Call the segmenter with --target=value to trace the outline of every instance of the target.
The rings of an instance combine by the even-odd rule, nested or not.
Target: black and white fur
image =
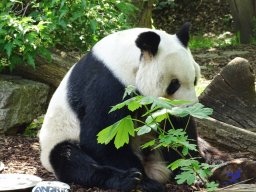
[[[143,28],[138,28],[117,32],[104,38],[95,45],[90,52],[70,69],[51,99],[40,134],[41,160],[44,167],[48,170],[55,173],[56,177],[63,182],[74,183],[90,187],[95,186],[105,189],[117,189],[123,191],[130,191],[138,187],[143,191],[164,191],[164,184],[169,180],[171,173],[165,166],[169,163],[181,157],[175,152],[167,149],[157,150],[141,150],[140,145],[155,137],[152,133],[142,137],[131,138],[132,142],[117,150],[113,143],[106,145],[97,144],[96,135],[103,129],[131,113],[125,109],[108,114],[111,107],[121,102],[126,85],[134,85],[141,94],[147,96],[167,97],[173,99],[191,100],[193,102],[197,102],[194,86],[200,74],[199,66],[194,60],[188,47],[189,33],[189,24],[186,23],[177,34],[171,35],[163,31]],[[187,131],[188,135],[196,144],[197,140],[196,128],[193,119],[191,117]],[[172,118],[175,127],[182,128],[186,126],[188,118]],[[196,152],[193,156],[199,156]]]

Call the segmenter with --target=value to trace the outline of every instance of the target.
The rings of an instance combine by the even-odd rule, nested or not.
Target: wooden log
[[[196,120],[198,124],[198,131],[199,135],[208,140],[216,142],[234,149],[236,149],[239,151],[248,151],[256,155],[256,133],[225,123],[212,118],[207,118],[209,119],[196,119]]]
[[[217,189],[216,188],[215,192],[255,192],[256,186],[256,184],[238,184],[236,185],[235,185],[228,187]],[[200,192],[202,191],[197,191]]]
[[[249,62],[245,59],[239,57],[232,60],[213,80],[207,87],[204,92],[200,95],[199,99],[201,103],[208,107],[212,107],[214,111],[212,117],[218,120],[229,124],[256,132],[256,103],[255,80],[255,76]]]
[[[255,192],[256,188],[256,184],[236,184],[238,185],[234,185],[234,186],[221,189],[217,189],[216,192]]]
[[[237,150],[240,151],[246,151],[251,152],[251,153],[256,155],[256,133],[252,132],[248,130],[237,127],[217,120],[212,118],[207,118],[209,119],[198,119],[196,120],[198,124],[198,131],[199,135],[211,142],[212,140],[212,143],[218,143]]]
[[[63,78],[72,65],[78,61],[80,57],[77,53],[73,54],[69,54],[61,51],[55,50],[52,54],[52,61],[48,62],[44,59],[40,57],[36,57],[36,67],[35,69],[28,65],[17,65],[13,72],[10,74],[18,75],[24,77],[24,78],[33,80],[45,83],[49,85],[54,89],[56,89]],[[9,71],[4,73],[9,73],[10,75]]]

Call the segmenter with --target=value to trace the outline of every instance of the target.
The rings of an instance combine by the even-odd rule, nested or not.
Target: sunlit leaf
[[[124,94],[123,99],[129,95],[136,94],[136,87],[132,85],[130,85],[126,87],[125,90]]]
[[[11,43],[6,43],[4,47],[4,48],[6,51],[8,58],[10,57],[13,47],[13,44]]]
[[[155,140],[149,140],[151,141],[147,142],[140,147],[143,149],[144,149],[148,147],[150,147],[155,145]]]
[[[188,183],[186,184],[191,185],[195,183],[196,181],[196,177],[195,172],[193,172],[192,170],[190,171],[183,172],[175,177],[175,180],[176,178],[178,184]]]
[[[115,146],[117,149],[121,147],[125,144],[128,144],[129,142],[129,136],[133,136],[135,135],[134,130],[134,125],[131,116],[128,116],[120,120],[114,124],[104,129],[97,134],[97,139],[98,143],[103,144],[108,144],[115,136],[114,142]]]
[[[216,191],[217,187],[218,189],[219,184],[213,181],[208,183],[207,182],[206,187],[208,192]]]
[[[35,67],[35,61],[33,56],[29,55],[28,54],[27,59],[28,64],[34,67]]]
[[[134,125],[131,116],[128,116],[121,120],[117,128],[117,132],[114,143],[115,143],[115,146],[117,149],[123,146],[124,144],[128,144],[129,142],[129,136],[134,136]]]
[[[145,125],[143,126],[138,128],[137,136],[138,134],[138,136],[143,135],[150,132],[151,131],[151,127],[147,126],[149,125]]]

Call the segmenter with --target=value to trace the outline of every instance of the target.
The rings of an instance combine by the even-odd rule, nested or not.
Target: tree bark
[[[247,60],[242,58],[235,58],[219,73],[207,87],[204,91],[199,98],[200,102],[209,107],[213,108],[214,110],[212,117],[220,121],[239,127],[256,132],[256,105],[255,78],[252,68]]]
[[[135,21],[137,27],[141,27],[152,28],[152,15],[153,5],[155,1],[156,0],[151,0],[143,1],[133,0],[133,4],[139,9],[137,17],[136,16],[137,21]]]
[[[253,35],[253,30],[255,27],[256,6],[256,1],[254,0],[229,0],[230,5],[232,14],[235,22],[236,28],[240,33],[240,42],[246,44],[250,43],[251,39],[254,34]]]
[[[206,88],[199,98],[199,101],[206,106],[212,108],[214,112],[212,116],[214,118],[202,119],[203,120],[197,119],[199,135],[211,142],[223,146],[232,148],[237,150],[246,151],[256,154],[256,101],[255,80],[255,76],[248,61],[242,58],[235,58],[220,72]]]
[[[52,61],[48,62],[40,57],[37,57],[36,60],[37,65],[35,69],[28,65],[17,65],[14,70],[11,74],[18,75],[23,77],[29,79],[45,83],[51,86],[51,88],[56,89],[67,72],[71,67],[74,63],[78,61],[80,56],[76,55],[69,54],[59,51],[55,50],[52,54]],[[9,74],[11,73],[9,72],[4,72]]]
[[[256,155],[256,133],[237,127],[217,120],[212,118],[207,118],[209,119],[198,119],[196,120],[198,125],[198,132],[200,136],[201,137],[205,139],[211,143],[213,143],[216,145],[221,146],[226,148],[235,149],[238,151],[247,151],[255,155]]]

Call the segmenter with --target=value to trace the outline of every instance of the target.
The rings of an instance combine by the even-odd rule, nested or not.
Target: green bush
[[[25,0],[3,0],[0,3],[1,14],[0,12],[0,70],[7,66],[11,70],[18,64],[25,62],[35,68],[35,56],[39,55],[50,60],[51,55],[48,49],[55,47],[63,49],[71,50],[75,49],[83,52],[91,48],[93,44],[106,35],[115,31],[132,27],[129,18],[136,9],[128,0],[123,1],[111,0],[104,0],[100,1],[92,0],[44,0],[46,1],[33,0],[29,1]]]

